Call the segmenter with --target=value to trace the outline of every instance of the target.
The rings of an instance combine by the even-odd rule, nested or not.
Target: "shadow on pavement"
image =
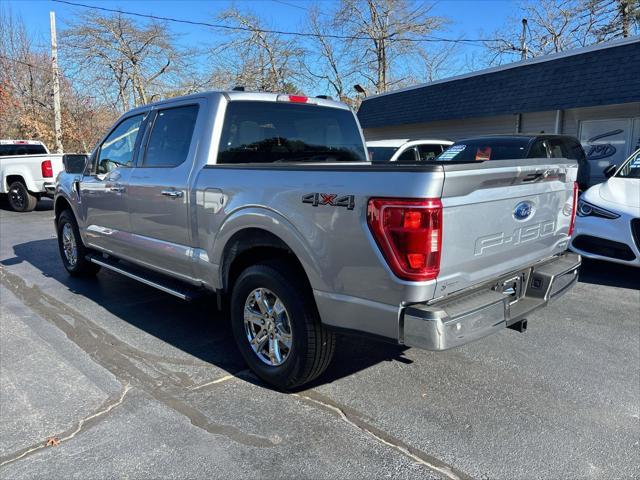
[[[1,261],[1,265],[10,266],[26,261],[42,272],[45,276],[53,278],[74,293],[90,299],[124,321],[191,355],[234,374],[247,368],[235,346],[227,314],[217,310],[214,296],[192,303],[185,302],[121,275],[103,269],[95,278],[81,279],[70,277],[60,262],[56,238],[27,242],[14,246],[15,257]],[[385,361],[399,361],[404,363],[411,362],[402,356],[407,347],[356,337],[340,335],[338,339],[335,357],[326,372],[314,382],[314,386],[336,380]]]
[[[583,257],[579,275],[579,282],[586,283],[623,288],[636,289],[640,289],[640,268],[633,267],[610,262],[588,259]]]

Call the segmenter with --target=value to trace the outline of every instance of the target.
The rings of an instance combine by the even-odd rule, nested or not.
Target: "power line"
[[[136,12],[84,4],[65,0],[50,0],[53,2],[84,8],[109,12],[162,21],[208,27],[229,30],[266,33],[304,37],[322,37],[345,40],[371,40],[371,37],[331,34],[320,34],[309,32],[287,31],[272,29],[253,28],[240,26],[235,26],[198,21],[148,14],[144,14]],[[415,43],[428,42],[466,43],[469,44],[490,41],[498,41],[495,39],[452,39],[437,37],[407,38],[394,38],[387,36],[378,39],[393,42],[399,41],[408,42],[417,42]],[[285,3],[281,1],[277,3]]]

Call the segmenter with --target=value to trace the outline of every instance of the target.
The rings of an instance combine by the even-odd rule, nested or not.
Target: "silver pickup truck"
[[[65,173],[59,175],[55,198],[55,219],[62,262],[71,275],[94,275],[102,266],[187,300],[214,291],[223,305],[229,305],[234,338],[249,367],[262,379],[280,388],[292,388],[311,381],[325,370],[333,356],[336,331],[365,333],[409,346],[442,351],[510,327],[524,331],[527,316],[567,290],[576,282],[580,256],[566,252],[576,210],[576,162],[562,159],[533,159],[462,162],[446,161],[399,165],[370,164],[356,117],[347,106],[327,99],[270,93],[211,92],[159,102],[130,111],[121,117],[88,158],[65,158]]]

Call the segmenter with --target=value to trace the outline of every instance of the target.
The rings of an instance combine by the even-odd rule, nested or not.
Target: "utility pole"
[[[526,40],[527,20],[528,19],[524,18],[522,20],[522,27],[521,44],[520,48],[521,52],[521,60],[526,60],[528,56],[528,49]]]
[[[63,153],[61,122],[61,115],[60,92],[59,77],[57,57],[57,42],[55,18],[55,12],[51,10],[50,15],[51,41],[52,70],[53,80],[53,96],[54,118],[55,149],[57,153]]]

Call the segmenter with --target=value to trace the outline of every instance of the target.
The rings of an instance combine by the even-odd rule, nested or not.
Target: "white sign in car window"
[[[454,157],[458,155],[458,154],[466,149],[466,145],[454,145],[449,148],[438,157],[439,162],[440,161],[448,161],[454,159]]]

